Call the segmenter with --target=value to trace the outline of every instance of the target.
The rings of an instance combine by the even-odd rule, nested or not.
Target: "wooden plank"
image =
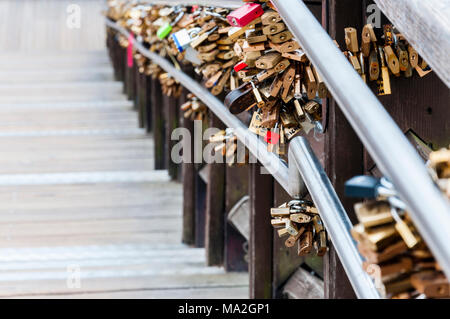
[[[328,128],[325,141],[325,170],[331,181],[350,218],[355,222],[355,216],[353,210],[353,205],[354,201],[349,199],[344,196],[344,185],[345,181],[354,176],[362,173],[363,151],[361,143],[333,98],[329,101],[328,124]],[[324,8],[328,14],[328,31],[331,37],[337,40],[341,47],[345,47],[344,34],[344,28],[350,26],[360,29],[362,29],[362,3],[358,0],[330,0],[325,2],[326,6]],[[329,252],[324,256],[324,268],[325,298],[329,299],[350,298],[356,297],[343,269],[336,252],[331,244]]]
[[[250,183],[249,187],[250,191],[250,230],[249,253],[250,298],[255,299],[261,299],[272,298],[272,270],[273,254],[272,250],[273,244],[273,232],[270,220],[270,209],[273,205],[273,177],[268,174],[261,174],[261,164],[257,163],[255,164],[250,164]]]
[[[28,238],[30,241],[37,237],[58,236],[75,236],[88,235],[93,233],[97,234],[108,233],[126,233],[159,232],[164,231],[171,232],[175,235],[181,231],[181,220],[177,217],[168,217],[156,217],[136,219],[132,218],[128,219],[122,218],[111,220],[107,220],[93,221],[89,219],[85,220],[57,222],[48,221],[40,222],[28,222],[24,221],[15,225],[12,229],[10,224],[0,224],[0,231],[2,235],[8,237],[12,240],[23,238]]]
[[[205,241],[205,245],[207,257],[207,264],[210,266],[223,264],[224,254],[224,238],[225,206],[225,163],[209,163],[207,168],[209,172],[206,197],[206,220]],[[211,111],[209,118],[209,124],[211,128],[225,129],[225,125]]]
[[[166,199],[142,204],[127,203],[120,206],[107,205],[92,207],[86,206],[81,209],[76,207],[56,208],[46,208],[45,206],[33,209],[16,209],[14,214],[8,214],[9,210],[5,209],[0,210],[2,214],[0,217],[0,223],[9,223],[20,222],[24,220],[32,220],[36,222],[55,221],[59,222],[85,220],[91,219],[96,220],[127,218],[135,218],[137,219],[155,217],[181,217],[180,206],[181,208],[181,198],[170,196],[160,196]]]
[[[450,52],[450,34],[449,23],[450,5],[449,1],[435,0],[429,0],[425,1],[419,0],[374,0],[378,6],[389,19],[402,33],[420,54],[430,65],[447,87],[450,87],[450,63],[448,57],[448,52]]]
[[[120,243],[124,244],[132,242],[134,244],[149,244],[160,243],[171,244],[175,245],[180,243],[180,239],[176,232],[155,232],[151,233],[112,233],[90,234],[82,234],[67,236],[50,236],[36,237],[31,239],[28,237],[22,237],[12,241],[0,241],[0,247],[3,248],[30,247],[53,247],[62,245],[76,247],[82,245],[108,245],[112,243]]]
[[[94,208],[105,208],[109,207],[124,208],[131,206],[148,206],[156,209],[162,215],[164,211],[164,206],[170,208],[177,204],[179,209],[181,205],[181,188],[178,184],[161,182],[157,183],[113,183],[91,184],[67,185],[9,186],[4,186],[0,187],[0,199],[2,203],[0,210],[4,214],[0,220],[14,219],[22,214],[38,214],[38,212],[45,212],[45,209],[57,213],[58,209],[63,211],[70,209],[69,214],[77,215]],[[58,219],[60,217],[56,214],[52,218]],[[108,197],[108,202],[105,203],[104,197]],[[14,210],[14,214],[6,214]],[[151,198],[147,194],[154,194]],[[75,213],[77,209],[80,213]]]
[[[225,225],[225,241],[224,266],[227,271],[248,271],[248,264],[245,259],[246,252],[244,249],[244,245],[246,245],[246,239],[225,219],[224,221]],[[233,207],[243,196],[248,195],[249,179],[249,172],[250,166],[246,165],[244,166],[226,166],[225,172],[226,176],[226,188],[225,192],[226,196],[225,201],[225,210],[227,215]]]
[[[198,174],[198,171],[195,175],[195,247],[205,247],[205,239],[206,217],[206,201],[207,185]]]
[[[100,292],[75,293],[60,295],[62,294],[48,295],[24,295],[17,297],[5,298],[8,299],[20,299],[24,298],[31,299],[109,299],[248,299],[248,287],[210,287],[208,288],[181,288],[133,290],[123,290]]]
[[[43,280],[32,280],[8,282],[0,282],[0,297],[9,297],[42,294],[62,294],[130,290],[167,289],[185,289],[187,296],[190,288],[228,287],[243,286],[242,284],[246,279],[246,275],[241,273],[232,275],[230,274],[219,273],[201,276],[197,274],[189,275],[176,275],[172,274],[160,275],[144,275],[132,277],[114,278],[116,279],[98,277],[81,279],[81,288],[67,288],[67,273],[65,268],[57,274],[64,278],[59,279],[45,280],[45,286],[42,285]]]

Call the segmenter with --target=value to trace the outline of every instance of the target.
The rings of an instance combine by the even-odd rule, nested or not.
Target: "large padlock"
[[[262,15],[263,15],[264,11],[261,5],[256,3],[246,3],[246,4],[230,13],[227,17],[227,21],[233,26],[238,27],[244,27],[251,23],[254,20]]]

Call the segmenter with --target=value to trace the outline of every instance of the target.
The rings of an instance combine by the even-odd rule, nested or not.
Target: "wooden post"
[[[205,247],[205,235],[206,213],[206,195],[207,183],[204,182],[197,172],[196,172],[195,176],[195,247]]]
[[[146,102],[144,106],[145,110],[144,113],[146,126],[146,130],[149,134],[152,130],[153,124],[152,111],[153,113],[152,94],[152,86],[153,86],[152,82],[154,81],[151,76],[152,75],[146,75],[145,78]]]
[[[250,291],[250,298],[255,299],[268,298],[272,298],[272,269],[273,253],[272,249],[273,241],[272,227],[270,221],[270,209],[273,205],[273,177],[268,174],[261,174],[261,166],[258,162],[257,164],[250,164],[250,224],[249,261]]]
[[[182,242],[190,245],[194,245],[196,241],[195,235],[196,233],[196,191],[196,171],[194,163],[193,149],[194,141],[194,122],[189,119],[183,117],[182,122],[183,127],[190,132],[190,140],[183,141],[183,151],[189,148],[191,156],[190,155],[189,161],[184,161],[182,164],[183,199],[183,229]]]
[[[145,74],[139,72],[139,71],[136,67],[136,92],[136,100],[138,115],[138,123],[140,128],[142,128],[146,127],[146,113],[145,115],[146,107],[146,103],[147,99],[146,94],[147,94],[146,87],[146,78]]]
[[[166,135],[165,133],[166,139],[165,143],[166,147],[166,166],[168,170],[169,175],[173,181],[174,180],[178,179],[179,165],[173,162],[171,156],[172,147],[176,144],[176,141],[172,141],[171,137],[172,131],[179,126],[178,111],[179,107],[178,102],[178,98],[172,97],[165,97],[165,103],[163,106],[166,110]]]
[[[185,118],[183,112],[179,111],[179,120],[182,126],[190,132],[190,139],[183,142],[183,153],[189,149],[190,157],[188,161],[184,161],[181,165],[181,181],[183,184],[183,233],[182,242],[193,246],[196,242],[196,176],[197,174],[194,162],[194,123],[190,118]],[[193,77],[194,72],[191,66],[182,65],[183,72]],[[180,98],[180,105],[186,101],[189,91],[185,87]]]
[[[121,71],[123,79],[123,92],[128,98],[128,91],[129,81],[127,76],[129,67],[128,68],[127,61],[127,49],[120,46],[120,44],[119,43],[120,48],[121,54],[120,53],[121,60],[120,64],[122,67]]]
[[[354,201],[349,199],[344,196],[344,182],[350,178],[363,172],[363,149],[361,143],[333,98],[329,100],[328,127],[325,142],[325,169],[332,183],[350,218],[354,221],[355,219],[353,208]],[[344,28],[351,26],[356,28],[362,31],[362,2],[359,0],[328,0],[324,2],[323,10],[327,10],[329,34],[332,38],[337,40],[341,47],[345,47],[344,34]],[[324,274],[325,298],[333,299],[348,298],[355,298],[355,295],[341,264],[335,250],[331,244],[330,251],[324,256]]]
[[[126,85],[126,94],[129,100],[131,100],[135,102],[136,84],[135,70],[136,66],[136,62],[134,61],[133,60],[133,65],[134,66],[130,67],[126,64],[127,55],[125,51],[124,57],[125,57],[124,61],[126,70],[125,69]],[[134,108],[136,108],[136,103],[134,103]]]
[[[211,266],[223,264],[224,250],[224,223],[225,201],[225,163],[213,163],[207,164],[209,173],[208,172],[209,180],[207,185],[206,208],[206,220],[205,241],[207,265]],[[225,125],[210,111],[209,122],[211,128],[225,129]]]
[[[163,113],[163,107],[164,109],[163,100],[161,86],[158,78],[156,78],[151,81],[152,85],[151,90],[152,119],[153,137],[154,141],[155,155],[155,170],[165,169],[165,158],[166,154],[165,149],[165,123]]]

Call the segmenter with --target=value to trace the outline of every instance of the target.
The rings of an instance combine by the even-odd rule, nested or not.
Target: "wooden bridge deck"
[[[136,115],[122,93],[122,85],[113,80],[111,68],[104,49],[87,46],[88,52],[54,52],[27,55],[24,50],[35,47],[23,42],[8,45],[21,52],[0,54],[0,297],[9,298],[248,298],[248,275],[244,273],[225,273],[222,268],[205,266],[205,249],[187,247],[181,244],[181,218],[182,190],[180,184],[169,181],[167,171],[154,171],[152,139],[137,127]],[[51,8],[61,8],[62,1],[45,0],[47,11],[39,11],[40,30],[46,30],[44,14],[55,15]],[[2,1],[0,7],[26,6],[25,11],[15,8],[13,12],[29,12],[29,7],[39,1]],[[4,34],[8,28],[0,18],[0,34]],[[91,1],[79,1],[81,5],[92,5]]]

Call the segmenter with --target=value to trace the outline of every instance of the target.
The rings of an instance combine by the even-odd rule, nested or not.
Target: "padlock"
[[[346,196],[350,197],[367,198],[372,199],[376,198],[380,196],[395,196],[396,194],[395,190],[389,188],[384,185],[381,180],[371,176],[364,175],[358,176],[352,178],[345,183],[344,191]]]
[[[184,13],[185,12],[180,12],[173,22],[169,23],[168,22],[163,24],[157,31],[157,37],[161,40],[165,38],[169,35],[172,30],[173,26],[177,24],[179,20],[183,17]]]
[[[391,87],[390,82],[389,71],[387,67],[386,66],[384,57],[383,50],[380,46],[378,49],[379,56],[381,63],[381,80],[378,81],[379,91],[379,95],[387,95],[391,94]]]
[[[279,14],[275,11],[271,10],[268,10],[264,12],[264,13],[261,17],[261,21],[263,25],[267,25],[277,23],[281,21],[283,21],[282,20]]]
[[[378,80],[379,76],[380,68],[378,61],[378,56],[377,49],[375,46],[375,49],[371,51],[370,55],[369,56],[369,77],[371,81],[373,81]]]
[[[384,50],[386,60],[390,70],[393,74],[397,76],[400,75],[400,64],[398,59],[393,50],[391,46],[386,46],[382,49]]]
[[[252,86],[252,91],[253,93],[258,107],[260,108],[265,106],[265,103],[261,96],[261,95],[258,89],[255,85],[253,81],[250,82]]]
[[[245,27],[257,18],[263,15],[264,11],[261,5],[256,3],[247,3],[230,13],[227,17],[227,21],[233,26],[238,27]]]
[[[357,32],[355,28],[349,27],[344,29],[345,33],[345,40],[347,47],[348,51],[349,51],[356,55],[356,54],[359,50],[358,40],[357,36]]]
[[[310,224],[306,229],[305,231],[298,242],[298,256],[306,256],[310,254],[313,248],[313,232],[312,227]]]
[[[190,44],[192,40],[196,38],[198,33],[200,30],[200,28],[192,28],[194,29],[186,30],[188,29],[183,29],[177,32],[172,34],[171,37],[179,52],[183,52]]]

